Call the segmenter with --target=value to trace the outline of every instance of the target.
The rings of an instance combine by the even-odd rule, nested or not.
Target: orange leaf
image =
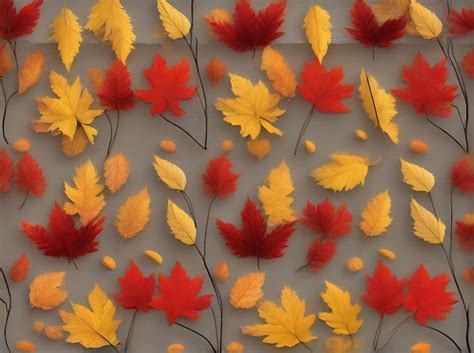
[[[41,50],[38,49],[26,59],[23,65],[20,70],[18,80],[19,87],[18,94],[21,94],[25,92],[35,85],[39,79],[43,71],[45,63],[45,59],[44,55]]]
[[[28,257],[26,253],[23,253],[19,258],[17,261],[16,260],[10,270],[10,276],[13,281],[18,283],[23,281],[28,277],[30,269],[30,262]]]

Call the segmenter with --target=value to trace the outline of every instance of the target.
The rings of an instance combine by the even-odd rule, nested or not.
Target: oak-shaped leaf
[[[220,197],[220,198],[233,195],[237,189],[237,181],[239,177],[239,174],[232,172],[232,164],[225,154],[209,161],[206,169],[202,175],[203,181],[203,187],[207,195],[211,197]]]

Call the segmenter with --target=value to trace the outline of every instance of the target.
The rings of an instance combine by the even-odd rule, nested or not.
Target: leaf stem
[[[126,339],[126,341],[124,349],[124,353],[127,353],[128,348],[130,343],[134,328],[136,320],[137,315],[137,311],[136,308],[133,312],[133,313],[130,325],[128,331]]]
[[[9,353],[11,353],[11,349],[9,345],[8,338],[8,325],[11,313],[12,305],[13,301],[12,300],[12,296],[10,287],[4,270],[3,267],[0,267],[0,271],[5,287],[7,291],[8,301],[8,305],[6,301],[2,299],[3,304],[4,303],[6,310],[6,315],[3,330],[4,339],[4,343]]]
[[[437,124],[429,118],[427,118],[427,121],[436,128],[445,134],[454,142],[465,152],[467,152],[465,147],[449,132]]]
[[[104,110],[104,114],[108,122],[109,126],[109,141],[106,154],[105,161],[110,156],[112,143],[113,135],[113,126],[110,118],[108,114],[107,110]]]
[[[20,206],[19,207],[20,211],[22,209],[26,202],[30,194],[30,193],[28,190],[25,194],[25,196]]]
[[[431,326],[424,325],[422,326],[428,329],[432,330],[439,333],[445,337],[450,341],[451,341],[456,348],[459,352],[463,352],[462,351],[461,347],[457,344],[453,338],[452,338],[447,334],[439,329],[436,328]]]
[[[190,138],[200,147],[205,150],[207,149],[207,147],[199,142],[194,136],[185,129],[173,121],[167,118],[162,114],[159,114],[161,118],[170,124],[177,128],[183,132]]]
[[[207,248],[207,240],[208,228],[210,217],[211,210],[214,203],[217,198],[217,194],[215,194],[210,201],[207,212],[206,220],[205,225],[204,233],[203,252],[204,258],[206,258]]]
[[[115,143],[117,136],[120,124],[120,110],[117,109],[116,120],[117,121],[115,129],[108,153],[110,154]]]
[[[197,335],[205,340],[209,345],[214,353],[218,353],[216,349],[210,340],[203,334],[196,330],[181,323],[177,322],[175,322],[175,324]]]
[[[293,156],[296,156],[299,144],[300,144],[301,140],[304,135],[306,130],[310,123],[313,116],[314,110],[314,105],[312,105],[311,109],[307,115],[304,122],[299,134],[297,140],[294,150]]]
[[[388,339],[382,347],[375,347],[375,351],[378,351],[383,349],[387,347],[390,343],[393,338],[398,331],[405,322],[415,314],[413,313],[411,313],[408,315],[393,328],[391,332],[392,332]]]

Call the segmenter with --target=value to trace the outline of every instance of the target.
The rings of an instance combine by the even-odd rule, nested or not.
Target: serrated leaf
[[[254,307],[263,297],[263,293],[262,289],[265,279],[265,273],[261,272],[255,272],[253,273],[249,273],[238,278],[230,291],[230,302],[233,307],[243,309],[248,309]]]
[[[154,160],[154,166],[156,173],[165,185],[170,188],[179,191],[184,191],[186,184],[186,176],[182,169],[175,164],[171,162],[161,158],[157,155],[155,155]]]
[[[120,208],[117,215],[115,224],[119,235],[125,239],[133,238],[144,229],[149,220],[151,211],[150,208],[151,199],[147,188],[146,187],[138,193],[129,197]]]
[[[64,289],[59,287],[63,285],[66,272],[52,272],[50,273],[45,273],[38,276],[32,281],[29,287],[29,300],[32,307],[44,310],[50,310],[60,305],[68,297],[68,292]]]
[[[121,189],[123,185],[127,182],[129,175],[130,171],[129,162],[123,154],[120,153],[115,155],[108,158],[107,159],[104,164],[104,175],[105,185],[107,186],[111,193],[114,193]]]
[[[172,201],[168,199],[167,214],[167,223],[169,227],[171,234],[178,240],[187,245],[194,245],[196,242],[196,235],[197,231],[193,219],[186,212],[179,207]]]
[[[419,35],[425,39],[433,39],[438,38],[442,31],[443,27],[442,23],[436,14],[424,6],[419,3],[415,0],[411,0],[410,5],[409,15],[414,24],[414,28]]]
[[[292,69],[289,67],[282,54],[278,51],[267,45],[262,52],[261,69],[265,71],[268,78],[272,83],[272,86],[274,90],[284,97],[291,98],[295,96],[295,92],[297,85],[296,76]]]
[[[317,5],[312,5],[309,9],[304,19],[303,27],[308,41],[311,45],[312,49],[318,60],[322,63],[332,39],[332,33],[331,31],[332,27],[329,13],[321,7]]]
[[[422,206],[412,197],[410,206],[411,210],[411,216],[414,222],[413,225],[413,231],[416,236],[421,239],[431,244],[442,244],[444,240],[446,227],[444,223],[432,213]]]
[[[401,164],[401,170],[403,177],[403,181],[407,184],[411,186],[412,190],[417,191],[424,192],[428,193],[431,192],[435,184],[435,178],[433,174],[427,170],[415,164],[406,161],[400,158]]]
[[[37,83],[40,78],[44,68],[45,64],[45,57],[41,50],[37,48],[37,50],[27,57],[19,72],[18,77],[18,94],[21,95],[27,91]]]
[[[391,205],[391,199],[388,189],[372,198],[363,211],[361,215],[362,219],[360,223],[360,228],[366,236],[379,236],[386,231],[392,222],[392,219],[390,215]]]
[[[170,39],[174,40],[186,37],[190,30],[191,25],[189,21],[186,16],[175,8],[166,0],[157,0],[157,7],[162,24],[167,34]]]

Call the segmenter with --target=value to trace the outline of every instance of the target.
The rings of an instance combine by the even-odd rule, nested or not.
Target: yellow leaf
[[[151,211],[150,208],[151,199],[146,187],[138,193],[128,198],[124,204],[120,208],[117,215],[115,224],[119,235],[126,239],[133,238],[144,229],[149,220]]]
[[[50,39],[54,41],[58,44],[58,48],[61,59],[67,70],[69,72],[75,57],[78,53],[82,40],[82,34],[81,36],[82,29],[75,14],[68,8],[64,6],[58,13],[51,25],[52,35],[51,33]]]
[[[196,242],[196,228],[193,219],[183,210],[179,207],[172,201],[168,199],[167,214],[167,223],[169,227],[170,231],[176,239],[187,245],[194,245]]]
[[[263,293],[262,289],[265,279],[265,273],[261,272],[255,272],[253,273],[249,273],[238,278],[230,291],[230,302],[232,306],[236,308],[247,309],[254,307],[263,297]]]
[[[326,353],[353,353],[362,351],[355,346],[355,342],[351,338],[343,336],[330,336],[325,342],[324,347]]]
[[[283,160],[278,167],[271,170],[266,180],[266,185],[258,187],[258,196],[263,206],[265,213],[268,217],[268,226],[271,227],[279,225],[285,222],[291,222],[296,220],[293,209],[290,207],[294,200],[290,195],[294,190],[293,184],[289,168]]]
[[[446,227],[444,223],[432,213],[425,208],[420,205],[414,198],[412,198],[410,207],[411,209],[411,216],[414,222],[413,227],[414,234],[419,238],[431,244],[442,244],[444,240]]]
[[[38,49],[30,55],[25,61],[23,65],[20,70],[18,77],[18,83],[19,87],[18,90],[18,94],[22,94],[28,90],[36,84],[41,76],[44,68],[45,63],[45,59],[44,55],[40,49]]]
[[[154,160],[154,166],[156,173],[158,176],[166,186],[174,190],[180,191],[184,191],[187,182],[185,174],[181,168],[171,162],[161,158],[157,155],[155,155]]]
[[[321,64],[332,40],[332,31],[331,33],[332,26],[330,20],[331,19],[329,13],[321,7],[317,5],[312,5],[309,9],[304,19],[303,27],[308,41],[311,45],[312,49]]]
[[[82,126],[77,126],[76,130],[73,138],[71,139],[67,136],[62,136],[61,141],[62,150],[65,155],[72,158],[82,153],[85,149],[89,143],[89,141]]]
[[[224,120],[234,126],[240,126],[240,133],[243,138],[249,136],[252,140],[257,138],[261,132],[261,128],[272,134],[282,136],[284,133],[273,125],[281,115],[287,111],[277,107],[281,97],[277,94],[271,94],[262,81],[258,81],[254,86],[249,79],[230,73],[229,75],[231,83],[232,91],[237,98],[231,99],[218,98],[215,104],[217,109],[222,112],[224,116]]]
[[[82,224],[86,225],[97,217],[105,205],[106,203],[104,199],[103,190],[104,186],[99,183],[99,177],[95,168],[90,160],[76,169],[76,172],[73,181],[76,187],[73,187],[66,182],[64,184],[65,193],[71,202],[65,202],[64,209],[68,214],[73,215],[77,214],[80,216]]]
[[[330,156],[330,162],[319,167],[313,170],[312,176],[319,185],[326,189],[330,189],[336,191],[348,191],[353,189],[359,185],[364,185],[370,164],[369,159],[365,157],[343,153],[337,153]]]
[[[263,339],[263,343],[272,344],[279,348],[284,347],[291,347],[317,339],[317,337],[312,335],[311,329],[316,319],[316,315],[312,314],[305,316],[305,301],[300,299],[296,292],[288,287],[284,287],[281,294],[281,307],[270,301],[265,301],[259,306],[258,311],[259,316],[267,323],[263,324],[258,324],[242,327],[241,331],[245,334],[258,337],[267,336]]]
[[[360,87],[359,85],[360,98],[363,104],[365,110],[369,117],[376,127],[389,136],[393,143],[398,144],[399,142],[398,136],[399,128],[392,120],[397,114],[395,98],[380,87],[375,79],[372,75],[366,73],[362,68],[360,76]]]
[[[104,164],[104,175],[105,185],[107,186],[111,193],[114,193],[121,189],[123,185],[127,182],[130,172],[129,163],[125,156],[120,153],[108,158],[107,159]]]
[[[384,22],[388,20],[395,19],[408,15],[410,4],[410,0],[378,0],[374,6],[373,5],[373,10],[376,17],[379,22]]]
[[[392,219],[390,215],[391,205],[391,198],[388,190],[385,191],[377,195],[370,201],[362,212],[362,220],[360,223],[360,228],[366,236],[379,236],[386,231],[389,226],[392,222]]]
[[[157,0],[157,6],[161,22],[167,34],[170,39],[174,40],[186,37],[190,30],[191,25],[189,21],[186,16],[175,8],[166,0]]]
[[[363,323],[363,319],[358,319],[358,316],[361,311],[361,307],[358,303],[354,304],[351,304],[350,299],[350,294],[348,291],[344,291],[329,281],[325,281],[326,287],[327,287],[326,292],[321,293],[321,297],[332,312],[323,312],[319,313],[318,317],[333,329],[333,333],[343,335],[351,335],[358,332]]]
[[[265,71],[268,78],[272,83],[273,89],[283,96],[290,98],[295,97],[295,91],[297,86],[296,77],[294,73],[288,65],[280,52],[268,46],[264,48],[262,54],[261,65],[261,69]]]
[[[261,160],[266,157],[267,154],[270,153],[271,149],[271,143],[268,139],[264,138],[257,138],[259,139],[251,140],[247,141],[246,145],[248,153],[253,156],[259,160]]]
[[[118,320],[114,319],[116,308],[112,301],[106,295],[96,283],[93,290],[89,293],[88,298],[90,309],[85,306],[79,304],[71,303],[73,313],[61,310],[59,314],[64,323],[63,329],[70,334],[65,342],[74,343],[78,343],[87,348],[99,348],[112,345],[118,350],[119,341],[116,335],[116,332],[122,320]]]
[[[425,39],[433,39],[438,38],[443,29],[442,23],[436,14],[424,6],[419,3],[415,0],[411,0],[409,13],[410,17],[414,24],[414,28],[419,35]]]
[[[102,40],[110,42],[117,58],[125,64],[128,56],[134,47],[133,44],[136,40],[136,36],[134,32],[130,17],[119,0],[98,0],[96,4],[91,8],[88,18],[88,23],[84,26]]]
[[[427,170],[415,164],[406,161],[400,158],[401,164],[401,170],[403,177],[403,181],[407,184],[411,186],[414,191],[419,191],[429,193],[433,188],[435,184],[435,178],[433,174]]]
[[[50,310],[60,305],[68,297],[68,292],[62,288],[59,288],[63,285],[66,272],[52,272],[50,273],[45,273],[38,276],[32,281],[30,285],[29,298],[31,306],[35,308],[39,308],[45,310]]]

